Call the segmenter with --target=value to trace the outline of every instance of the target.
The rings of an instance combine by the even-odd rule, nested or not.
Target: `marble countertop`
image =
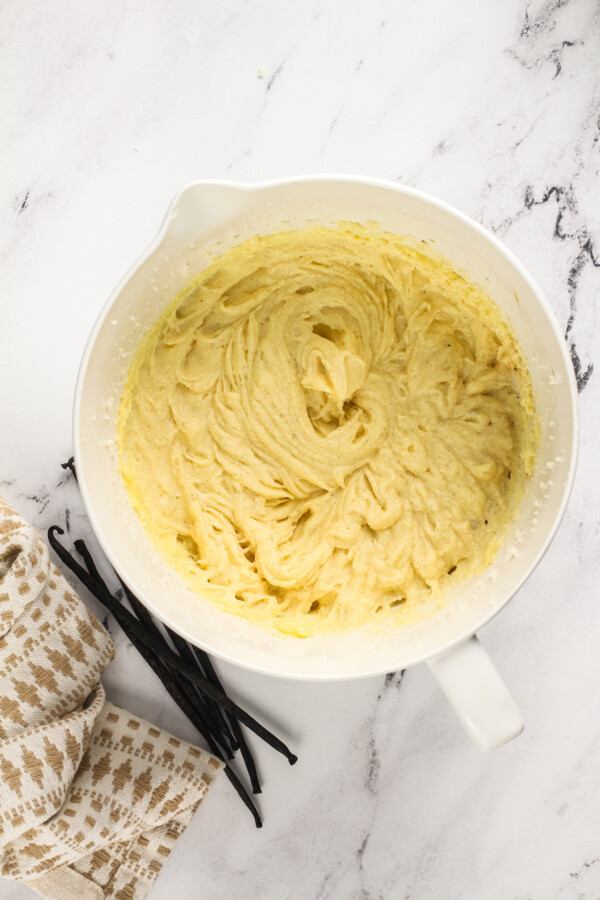
[[[153,237],[173,194],[192,179],[219,178],[252,181],[300,173],[335,172],[377,175],[429,191],[465,211],[506,241],[547,293],[569,346],[579,383],[582,420],[580,461],[573,496],[558,535],[540,566],[512,603],[481,634],[522,711],[526,725],[523,736],[489,755],[473,747],[426,668],[354,683],[314,685],[272,679],[222,664],[220,671],[233,696],[277,730],[301,757],[295,767],[254,741],[264,785],[259,801],[265,827],[258,832],[225,778],[211,791],[152,891],[152,900],[174,897],[225,900],[596,900],[600,894],[600,663],[598,418],[600,383],[594,365],[598,344],[597,296],[600,289],[600,13],[594,0],[480,2],[311,0],[296,5],[259,0],[206,3],[141,0],[54,4],[34,1],[2,5],[0,33],[3,95],[2,228],[2,326],[0,330],[0,493],[42,530],[68,518],[72,536],[90,533],[75,484],[59,467],[71,454],[71,405],[79,361],[92,323],[115,284]],[[105,678],[110,698],[194,741],[196,734],[109,619],[119,651]],[[2,900],[26,900],[29,889],[2,881]]]

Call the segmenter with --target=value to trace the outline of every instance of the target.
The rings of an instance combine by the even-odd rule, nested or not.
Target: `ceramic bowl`
[[[74,413],[74,448],[80,488],[92,526],[111,564],[150,611],[185,638],[214,655],[262,673],[315,681],[373,676],[427,661],[475,741],[484,748],[496,746],[521,731],[522,718],[474,634],[504,607],[542,558],[563,516],[573,480],[577,446],[577,393],[570,357],[547,300],[516,258],[487,230],[443,202],[412,189],[368,178],[323,176],[247,185],[221,182],[198,182],[185,187],[172,202],[158,236],[122,281],[102,311],[85,349],[77,386]],[[528,360],[541,427],[541,443],[535,471],[515,521],[494,563],[480,576],[458,585],[445,608],[420,624],[387,630],[367,629],[349,634],[299,639],[271,636],[240,618],[219,611],[190,591],[154,550],[128,500],[118,463],[116,425],[119,402],[129,365],[142,336],[176,292],[198,275],[215,255],[250,236],[320,224],[334,224],[341,220],[379,223],[386,230],[425,240],[483,287],[509,318]]]

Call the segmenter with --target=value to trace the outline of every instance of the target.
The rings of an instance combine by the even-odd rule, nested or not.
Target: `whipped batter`
[[[412,622],[442,603],[447,587],[488,565],[496,552],[534,464],[537,424],[528,371],[511,328],[490,298],[423,243],[341,222],[338,228],[317,227],[250,239],[222,255],[171,303],[143,340],[132,365],[121,402],[118,432],[122,471],[132,503],[155,547],[201,597],[264,628],[300,637],[357,628],[369,622]]]

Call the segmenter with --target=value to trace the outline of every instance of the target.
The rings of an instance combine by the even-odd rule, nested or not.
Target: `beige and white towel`
[[[43,539],[0,499],[0,875],[22,881],[50,900],[106,900],[142,900],[223,764],[207,752],[178,739],[107,701],[99,677],[114,654],[113,641],[51,562]]]

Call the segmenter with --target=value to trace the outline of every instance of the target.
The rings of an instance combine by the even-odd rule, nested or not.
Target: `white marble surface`
[[[523,712],[527,729],[515,742],[486,756],[472,746],[424,667],[391,678],[319,686],[280,681],[219,666],[233,695],[277,728],[301,756],[296,768],[255,742],[265,786],[259,801],[266,825],[258,832],[224,778],[211,792],[154,888],[151,900],[200,897],[213,900],[598,900],[600,893],[600,667],[598,419],[599,374],[592,369],[598,346],[597,298],[600,287],[600,18],[595,0],[476,2],[349,0],[178,2],[147,0],[60,3],[26,0],[3,4],[0,14],[3,152],[1,170],[2,324],[0,331],[0,492],[41,529],[68,516],[72,536],[87,536],[88,528],[75,487],[58,466],[71,454],[71,405],[78,364],[89,331],[108,293],[156,232],[171,196],[186,182],[201,178],[251,180],[322,171],[372,174],[416,186],[450,201],[500,235],[544,288],[565,331],[579,375],[582,419],[580,465],[569,511],[549,553],[517,597],[482,635]],[[195,734],[124,640],[105,680],[111,698],[193,740]],[[2,900],[26,900],[28,889],[2,881]]]

